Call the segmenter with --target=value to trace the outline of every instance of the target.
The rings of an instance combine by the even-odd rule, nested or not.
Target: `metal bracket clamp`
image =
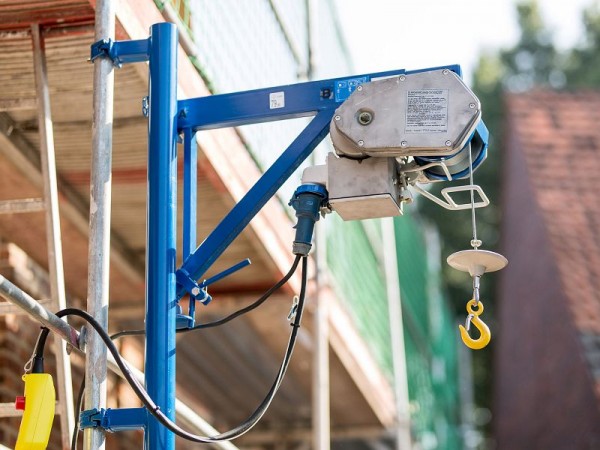
[[[90,62],[94,62],[98,58],[107,58],[111,60],[114,66],[120,68],[122,64],[149,61],[150,41],[149,39],[126,41],[114,41],[110,39],[102,39],[91,45]]]
[[[82,431],[87,428],[95,428],[101,426],[102,420],[105,414],[106,410],[102,409],[100,410],[93,408],[94,409],[82,411],[80,414],[79,423],[79,427]]]
[[[137,429],[144,428],[147,423],[147,410],[144,408],[130,408],[106,409],[102,408],[99,410],[95,408],[88,410],[80,412],[79,426],[81,430],[88,428],[102,428],[108,432],[113,432]]]
[[[199,301],[205,305],[209,303],[213,298],[207,293],[206,286],[200,286],[190,275],[187,271],[183,269],[176,270],[176,279],[177,283],[183,287],[190,295],[195,300]]]
[[[177,282],[190,296],[188,315],[183,314],[181,307],[178,302],[178,312],[176,318],[176,329],[188,329],[194,327],[195,307],[195,301],[197,300],[206,305],[213,299],[207,292],[207,286],[251,264],[250,259],[246,259],[199,284],[190,275],[185,269],[180,269],[176,271],[176,278]]]

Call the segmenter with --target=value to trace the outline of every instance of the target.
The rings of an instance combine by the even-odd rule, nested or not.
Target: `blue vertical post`
[[[196,132],[190,128],[184,129],[184,136],[183,140],[184,146],[184,162],[183,185],[183,252],[183,261],[196,249],[197,241],[196,233],[197,221],[197,157]],[[195,303],[194,299],[190,298],[189,303],[189,315],[193,320],[195,316]]]
[[[176,131],[177,33],[175,25],[168,23],[161,23],[151,26],[149,67],[150,75],[149,100],[149,143],[148,168],[146,294],[146,346],[145,369],[147,391],[164,413],[171,419],[175,419],[175,357],[176,283],[175,277],[176,249],[177,161]],[[175,450],[175,436],[150,416],[145,435],[145,450]]]

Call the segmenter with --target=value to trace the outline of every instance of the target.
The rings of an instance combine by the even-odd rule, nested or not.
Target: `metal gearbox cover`
[[[337,154],[355,158],[364,158],[368,156],[401,157],[406,156],[449,156],[459,151],[465,146],[481,118],[481,107],[478,99],[457,74],[448,69],[441,69],[397,76],[373,81],[360,85],[337,110],[330,127],[331,138]]]
[[[336,156],[331,152],[327,158],[327,189],[329,193],[329,206],[344,220],[359,220],[395,216],[402,215],[402,209],[399,200],[400,194],[398,182],[397,163],[394,158],[371,158],[360,161]]]

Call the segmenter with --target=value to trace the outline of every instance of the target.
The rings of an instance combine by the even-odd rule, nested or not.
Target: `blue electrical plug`
[[[317,184],[305,184],[298,187],[289,203],[294,209],[298,220],[295,227],[296,231],[295,239],[293,243],[293,253],[297,255],[307,256],[312,246],[312,238],[315,224],[319,219],[320,208],[325,204],[328,198],[328,193],[325,186]]]

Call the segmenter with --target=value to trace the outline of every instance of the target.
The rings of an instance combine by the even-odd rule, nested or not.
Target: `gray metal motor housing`
[[[358,159],[370,156],[394,157],[415,156],[447,156],[455,154],[465,146],[481,118],[481,107],[478,99],[457,74],[446,68],[397,76],[373,81],[360,85],[337,110],[330,127],[331,138],[337,154]]]

